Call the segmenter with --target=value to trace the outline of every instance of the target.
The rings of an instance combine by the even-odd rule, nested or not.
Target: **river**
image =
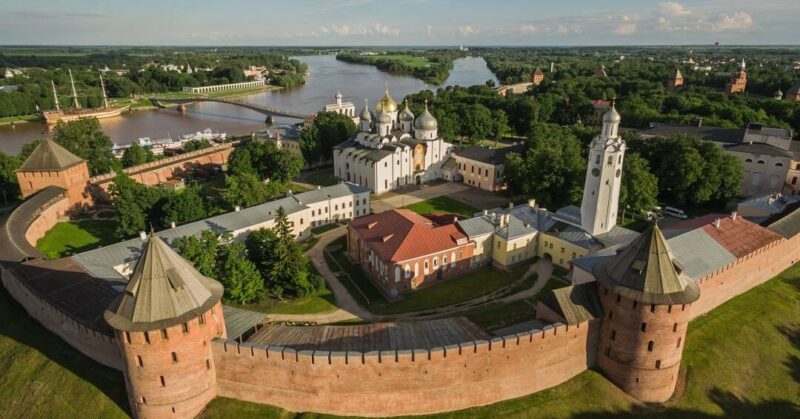
[[[270,91],[246,96],[244,101],[310,114],[318,111],[327,104],[333,103],[336,90],[340,89],[346,101],[355,102],[358,112],[362,108],[364,98],[368,98],[372,107],[381,96],[386,85],[394,98],[399,101],[406,95],[426,89],[455,85],[465,86],[484,83],[490,79],[497,83],[497,79],[487,67],[484,59],[479,57],[468,57],[455,60],[454,67],[446,81],[440,86],[433,86],[415,78],[395,75],[381,71],[373,66],[347,63],[338,60],[332,55],[294,57],[308,64],[310,74],[304,86],[291,89]],[[173,109],[147,110],[131,112],[119,117],[101,120],[103,131],[116,143],[124,143],[146,136],[154,138],[176,137],[208,128],[230,134],[242,134],[265,128],[265,115],[239,107],[216,103],[199,103],[188,106],[186,112],[182,114]],[[14,126],[0,126],[0,152],[17,153],[23,145],[47,134],[46,126],[40,123],[25,123]],[[278,123],[298,122],[277,118]]]

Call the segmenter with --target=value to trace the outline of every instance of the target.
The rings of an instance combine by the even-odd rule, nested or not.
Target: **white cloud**
[[[618,35],[630,35],[636,32],[636,24],[631,22],[626,22],[618,25],[616,29],[613,30],[614,33]]]
[[[531,24],[526,24],[521,26],[520,25],[519,32],[522,34],[527,35],[534,34],[539,32],[539,28]]]
[[[433,31],[433,27],[431,24],[427,24],[426,29],[426,35],[430,37],[431,36],[432,36]]]
[[[692,11],[688,9],[683,5],[679,3],[675,2],[664,2],[659,4],[659,9],[662,14],[670,16],[684,16],[688,15],[692,13]]]
[[[338,36],[371,35],[387,37],[395,37],[400,35],[400,30],[378,22],[368,25],[351,26],[346,24],[340,25],[331,24],[327,26],[323,26],[319,28],[319,32],[324,35],[332,34]]]
[[[458,25],[458,30],[462,36],[468,36],[473,35],[478,33],[478,31],[471,26],[469,25]]]
[[[712,32],[735,31],[746,31],[752,29],[754,25],[752,17],[747,13],[741,11],[731,14],[733,15],[723,14],[719,15],[717,18],[710,21],[710,28]]]

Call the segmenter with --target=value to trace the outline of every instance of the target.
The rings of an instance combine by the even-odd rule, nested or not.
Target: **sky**
[[[23,0],[0,0],[0,45],[227,45],[294,46],[407,45],[434,46],[462,45],[473,46],[673,45],[726,44],[800,44],[800,0],[704,0],[700,1],[600,0],[217,0]]]

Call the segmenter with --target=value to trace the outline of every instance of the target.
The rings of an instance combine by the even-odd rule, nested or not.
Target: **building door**
[[[418,175],[416,177],[416,185],[421,185],[421,177],[422,176]]]

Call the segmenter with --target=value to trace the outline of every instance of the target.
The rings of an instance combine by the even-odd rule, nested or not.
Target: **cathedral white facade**
[[[590,146],[587,164],[587,169],[580,212],[581,218],[581,227],[588,233],[594,236],[609,232],[616,224],[621,184],[621,176],[626,145],[618,131],[621,118],[612,103],[611,109],[603,117],[603,125],[601,133],[593,139]]]
[[[393,190],[406,185],[420,184],[442,177],[441,165],[449,156],[452,145],[438,136],[438,123],[427,108],[416,118],[407,105],[400,112],[396,102],[392,99],[387,90],[376,106],[375,114],[370,112],[367,102],[359,116],[359,132],[351,139],[335,147],[333,153],[334,173],[339,179],[356,183],[369,189],[376,194]]]

